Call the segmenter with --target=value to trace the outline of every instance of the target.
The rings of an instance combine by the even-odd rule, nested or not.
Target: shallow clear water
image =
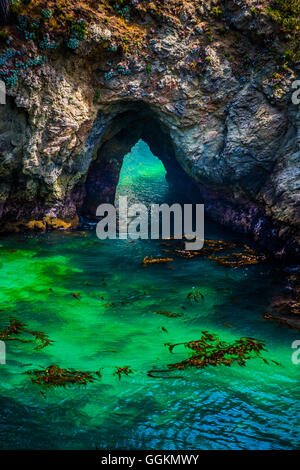
[[[294,331],[265,320],[262,315],[281,280],[281,272],[268,265],[237,269],[220,267],[206,259],[175,259],[170,268],[161,265],[142,268],[141,262],[145,255],[164,255],[159,241],[145,241],[115,240],[100,242],[92,229],[81,232],[9,237],[1,240],[0,289],[1,328],[11,315],[23,321],[32,329],[43,331],[56,342],[42,350],[33,350],[33,345],[13,341],[7,343],[7,365],[0,365],[1,381],[0,406],[0,448],[6,449],[173,449],[299,449],[299,366],[293,365],[291,344],[298,336]],[[165,369],[167,364],[187,358],[187,351],[182,347],[176,348],[172,356],[164,344],[200,339],[202,330],[209,330],[230,341],[243,336],[252,336],[265,341],[268,351],[264,356],[279,362],[280,366],[266,364],[259,359],[250,360],[245,367],[209,367],[203,370],[187,370],[181,373],[186,379],[156,379],[146,376],[151,368]],[[139,142],[124,162],[118,192],[129,196],[130,201],[159,202],[171,201],[174,196],[168,188],[160,161],[154,158],[144,142]],[[46,398],[23,371],[50,364],[93,371],[102,368],[102,378],[89,386],[46,390]],[[206,220],[206,238],[232,240],[238,238]],[[185,298],[194,286],[200,287],[206,300],[190,304]],[[114,373],[116,366],[126,366],[133,368],[133,374],[119,379]],[[161,309],[185,314],[177,318],[169,318],[153,313]],[[71,296],[75,292],[80,294],[80,301]]]

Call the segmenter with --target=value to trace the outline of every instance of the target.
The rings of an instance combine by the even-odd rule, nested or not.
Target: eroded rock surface
[[[196,185],[198,202],[204,202],[208,213],[218,221],[241,231],[250,233],[278,254],[299,253],[300,229],[300,148],[300,108],[291,102],[292,84],[297,77],[297,66],[286,68],[279,85],[272,85],[272,78],[278,71],[277,57],[284,47],[277,27],[265,14],[255,15],[251,9],[257,2],[246,2],[187,2],[174,14],[171,8],[175,3],[166,1],[171,20],[160,20],[141,10],[134,20],[142,32],[141,44],[128,50],[119,46],[115,53],[106,46],[120,40],[120,32],[116,26],[99,18],[89,24],[89,36],[73,51],[62,47],[47,53],[47,61],[41,66],[23,73],[16,86],[10,89],[7,105],[0,108],[0,214],[3,227],[30,220],[41,220],[47,216],[77,223],[79,214],[94,212],[96,204],[92,200],[98,189],[97,203],[112,199],[123,157],[140,137],[148,142],[153,152],[161,158],[167,169],[170,179],[190,178],[190,186]],[[30,57],[40,53],[32,40],[24,52]],[[212,8],[221,3],[224,9],[220,18],[212,16]],[[130,32],[131,18],[121,24]]]

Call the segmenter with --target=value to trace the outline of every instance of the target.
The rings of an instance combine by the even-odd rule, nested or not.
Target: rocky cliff
[[[60,2],[32,1],[13,3],[9,23],[1,33],[0,78],[7,83],[7,105],[0,105],[0,213],[2,230],[17,230],[75,225],[81,213],[94,214],[97,204],[113,199],[123,156],[142,137],[162,160],[173,183],[192,188],[198,201],[205,203],[207,212],[216,220],[238,230],[250,233],[279,255],[299,253],[300,229],[300,107],[291,100],[299,62],[299,2],[292,0],[258,1],[250,0],[200,1],[152,1],[145,0],[83,1],[75,5],[67,0]]]

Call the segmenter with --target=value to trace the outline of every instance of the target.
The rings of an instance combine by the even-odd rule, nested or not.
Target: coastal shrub
[[[112,43],[107,47],[107,51],[112,52],[116,52],[118,50],[118,46],[114,43]]]
[[[15,15],[17,15],[21,12],[22,6],[22,2],[19,0],[11,0],[10,3],[10,12]]]
[[[252,6],[250,10],[251,14],[254,16],[256,16],[257,15],[259,10],[256,8],[258,7]]]
[[[56,41],[50,39],[48,32],[43,38],[39,45],[41,49],[49,50],[57,48],[58,44],[57,45]]]
[[[288,62],[297,62],[295,61],[300,60],[300,51],[294,51],[291,49],[287,49],[284,53],[284,59]]]
[[[195,28],[195,31],[196,33],[201,35],[202,33],[203,35],[203,30],[201,26],[199,25],[198,24]]]
[[[128,66],[125,62],[121,62],[117,64],[117,71],[122,75],[128,75],[132,72],[131,71]]]
[[[50,19],[52,17],[52,13],[53,14],[51,9],[47,10],[48,9],[43,9],[41,12],[42,16],[46,19]]]
[[[222,17],[224,13],[222,8],[218,7],[213,7],[211,11],[212,16],[214,16],[216,18],[220,18]]]
[[[82,40],[86,38],[88,33],[88,24],[85,20],[81,19],[72,23],[71,30],[71,37],[75,38],[79,40]]]
[[[104,76],[104,77],[106,81],[110,80],[113,76],[114,75],[113,70],[109,70],[111,71],[105,73]]]
[[[95,91],[94,99],[93,101],[95,104],[98,103],[100,96],[100,90],[98,89],[96,90]]]
[[[128,16],[130,12],[130,5],[128,1],[129,0],[120,0],[114,1],[110,0],[109,2],[114,10],[120,15],[123,17]]]
[[[0,33],[0,41],[7,41],[9,37],[9,36],[6,32],[1,30]]]
[[[77,20],[71,20],[71,25],[69,29],[70,33],[70,36],[67,42],[67,47],[68,47],[73,50],[77,49],[79,46],[81,41],[87,37],[88,33],[88,24],[85,20],[81,19]]]
[[[278,23],[288,32],[294,33],[299,32],[300,24],[300,4],[299,0],[274,0],[272,7],[268,9],[270,17],[272,18],[272,20]]]

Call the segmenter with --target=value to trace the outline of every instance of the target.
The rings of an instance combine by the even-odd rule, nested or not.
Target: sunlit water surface
[[[262,315],[281,280],[280,270],[267,265],[238,269],[221,268],[208,259],[176,260],[169,267],[160,265],[143,268],[141,262],[145,255],[165,255],[159,241],[114,240],[101,242],[95,236],[95,226],[81,232],[9,237],[1,240],[0,289],[1,327],[12,316],[24,321],[30,329],[44,331],[55,343],[41,350],[33,350],[34,345],[14,341],[7,343],[7,365],[0,365],[1,381],[0,410],[0,447],[4,449],[221,449],[299,449],[299,367],[291,362],[291,343],[298,337],[297,332],[265,320]],[[165,344],[199,339],[203,330],[210,330],[229,342],[244,336],[252,336],[265,341],[268,351],[264,357],[279,361],[280,367],[254,358],[244,367],[209,367],[203,370],[187,370],[181,373],[187,380],[150,378],[146,372],[153,368],[165,369],[167,364],[186,358],[188,353],[183,347],[176,348],[172,356]],[[161,162],[152,155],[146,144],[140,141],[125,159],[117,194],[127,195],[130,201],[153,202],[171,201],[174,196],[166,183]],[[102,370],[102,378],[87,386],[48,390],[42,396],[39,386],[33,384],[23,371],[51,364],[90,371]],[[239,238],[206,221],[206,238],[234,240]],[[205,298],[197,303],[188,303],[186,297],[193,287],[199,287]],[[126,365],[133,369],[133,374],[119,379],[114,373],[116,367]],[[183,314],[181,318],[169,318],[155,314],[158,309]],[[79,301],[70,293],[80,293]]]

